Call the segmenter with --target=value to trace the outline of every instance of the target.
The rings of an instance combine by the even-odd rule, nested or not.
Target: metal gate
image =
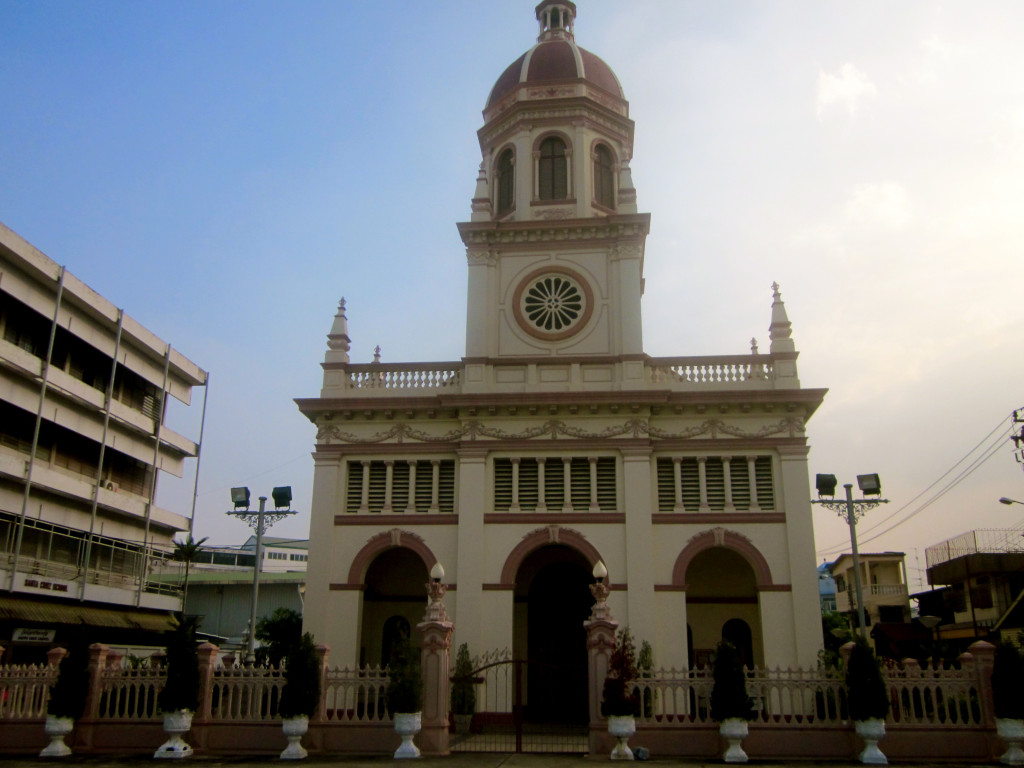
[[[474,670],[470,675],[475,685],[476,711],[466,730],[460,733],[459,723],[449,742],[452,752],[506,752],[585,753],[588,749],[588,720],[585,706],[581,716],[565,705],[566,701],[579,700],[586,704],[587,680],[585,675],[574,674],[566,675],[565,670],[551,664],[515,658],[508,649],[485,654],[474,660]],[[543,689],[545,706],[530,705],[531,679],[535,688]],[[541,683],[554,681],[554,689]]]

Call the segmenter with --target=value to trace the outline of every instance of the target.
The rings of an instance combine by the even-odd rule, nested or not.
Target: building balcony
[[[865,606],[909,606],[909,594],[906,585],[901,584],[881,585],[876,584],[862,586]],[[852,586],[845,591],[837,591],[836,598],[837,610],[841,612],[850,611],[855,600],[855,593]]]

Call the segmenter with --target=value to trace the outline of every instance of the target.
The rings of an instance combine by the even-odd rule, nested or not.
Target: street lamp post
[[[853,500],[852,484],[844,484],[846,501],[833,499],[837,483],[835,475],[819,474],[816,477],[816,488],[820,499],[812,500],[811,504],[819,504],[836,513],[847,522],[850,532],[855,588],[857,625],[863,638],[867,640],[867,629],[865,625],[863,612],[864,607],[862,583],[856,529],[856,522],[865,512],[887,502],[886,498]],[[857,475],[858,486],[865,496],[882,494],[878,474]],[[831,497],[826,499],[821,496]]]
[[[255,663],[255,635],[260,577],[262,565],[262,551],[263,537],[266,529],[282,519],[297,512],[289,508],[292,498],[290,485],[272,488],[275,510],[268,512],[265,508],[267,497],[260,495],[258,512],[249,511],[250,493],[248,487],[236,487],[231,489],[231,497],[235,508],[226,514],[237,517],[247,523],[256,532],[253,583],[250,618],[245,664]]]
[[[1000,497],[998,501],[1002,504],[1006,505],[1019,504],[1024,505],[1024,502],[1019,501],[1011,498],[1005,497]]]

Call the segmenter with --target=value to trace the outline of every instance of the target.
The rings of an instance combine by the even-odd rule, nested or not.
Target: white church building
[[[822,643],[805,425],[822,401],[826,390],[800,388],[792,329],[777,285],[764,308],[771,343],[767,352],[654,358],[643,352],[641,311],[649,214],[638,212],[630,168],[634,130],[624,92],[609,65],[574,42],[575,5],[567,0],[544,0],[537,7],[539,40],[499,76],[486,101],[479,137],[482,159],[469,221],[458,224],[469,269],[465,356],[454,362],[352,363],[344,299],[328,336],[320,397],[297,400],[300,411],[318,426],[304,627],[330,646],[333,664],[386,663],[395,635],[422,620],[429,571],[441,562],[456,645],[467,642],[472,654],[507,648],[519,657],[556,665],[565,680],[531,681],[531,708],[568,706],[566,697],[543,697],[546,687],[585,677],[584,624],[593,601],[588,586],[598,560],[607,566],[613,618],[652,645],[657,665],[680,667],[705,662],[720,638],[733,639],[750,665],[813,665]]]

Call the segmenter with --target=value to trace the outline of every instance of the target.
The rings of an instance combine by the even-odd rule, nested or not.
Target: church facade
[[[537,7],[539,41],[499,76],[488,98],[478,134],[482,157],[469,221],[459,224],[469,273],[465,356],[457,362],[353,363],[344,300],[330,328],[320,397],[297,400],[301,412],[318,426],[304,628],[331,647],[335,664],[386,663],[395,637],[422,620],[429,570],[443,565],[456,644],[467,643],[473,655],[501,648],[575,674],[586,664],[583,625],[593,602],[588,587],[598,561],[606,565],[613,617],[653,647],[656,665],[681,667],[704,662],[721,637],[732,639],[749,665],[814,665],[821,638],[805,427],[826,391],[800,387],[790,323],[777,285],[772,290],[769,351],[715,356],[654,358],[643,351],[641,313],[649,214],[638,212],[630,168],[634,127],[622,88],[609,65],[574,42],[575,5],[567,0],[544,0]]]

